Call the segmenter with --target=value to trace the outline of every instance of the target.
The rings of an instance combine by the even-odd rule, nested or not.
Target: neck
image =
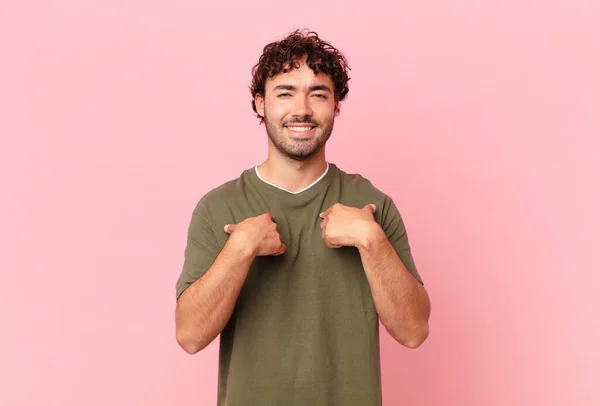
[[[315,182],[318,178],[322,176],[327,167],[324,147],[313,156],[303,161],[298,161],[277,153],[269,153],[268,159],[257,167],[262,178],[271,183],[292,192],[296,192],[305,188]]]

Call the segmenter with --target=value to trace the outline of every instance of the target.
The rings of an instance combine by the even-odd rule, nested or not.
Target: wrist
[[[257,247],[252,243],[251,239],[245,238],[245,236],[239,233],[233,232],[227,242],[233,253],[240,256],[243,259],[250,260],[254,259],[257,255]]]
[[[357,245],[356,246],[359,250],[363,250],[368,251],[373,249],[379,245],[383,241],[387,239],[385,233],[381,227],[377,222],[373,221],[369,221],[361,227],[360,237]]]

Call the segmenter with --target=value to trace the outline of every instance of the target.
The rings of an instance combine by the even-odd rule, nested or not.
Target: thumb
[[[376,205],[374,204],[368,204],[362,209],[365,210],[372,212],[370,213],[375,213],[376,209]]]
[[[229,234],[231,234],[234,230],[236,226],[235,224],[228,224],[224,226],[224,231]]]

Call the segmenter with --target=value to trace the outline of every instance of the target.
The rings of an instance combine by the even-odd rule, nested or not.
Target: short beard
[[[279,136],[281,128],[281,132],[285,131],[285,127],[278,127],[267,118],[265,113],[264,121],[266,130],[269,137],[274,146],[280,153],[289,158],[298,161],[305,161],[309,159],[319,152],[325,145],[330,137],[333,130],[334,120],[327,126],[323,128],[322,134],[315,140],[315,144],[310,148],[294,148],[290,145],[285,144],[283,135]],[[307,122],[315,122],[307,118],[305,121],[294,121],[294,123]],[[318,131],[320,126],[316,126]]]

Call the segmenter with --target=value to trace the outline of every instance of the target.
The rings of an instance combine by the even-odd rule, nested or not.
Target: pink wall
[[[382,336],[385,405],[599,405],[600,330],[598,289],[600,209],[600,2],[590,1],[483,1],[368,2],[369,9],[347,1],[257,2],[151,1],[63,1],[10,1],[0,4],[1,248],[0,405],[212,405],[216,396],[216,344],[194,357],[179,350],[174,337],[174,284],[180,270],[189,216],[198,198],[210,188],[232,178],[266,156],[266,136],[252,115],[247,88],[251,69],[264,45],[296,27],[312,27],[347,54],[352,68],[351,90],[329,145],[328,158],[346,170],[361,172],[396,200],[408,226],[414,254],[433,301],[430,339],[415,352],[403,348]]]

